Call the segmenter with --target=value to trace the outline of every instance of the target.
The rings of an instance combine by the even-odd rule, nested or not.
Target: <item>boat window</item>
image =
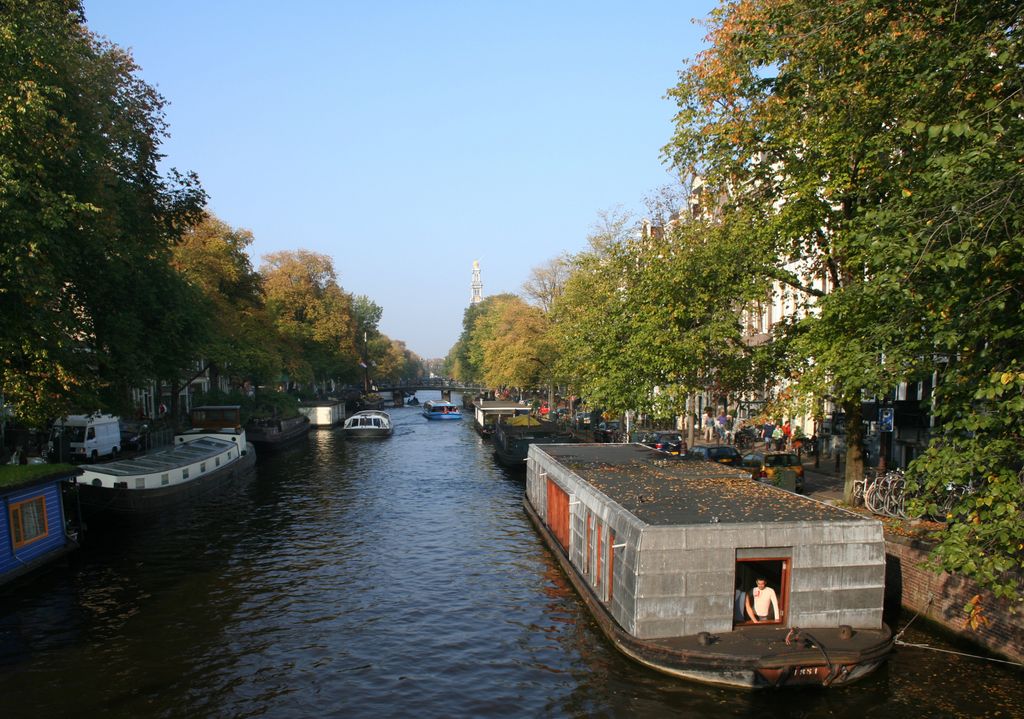
[[[161,485],[168,485],[169,483],[169,474],[164,472],[161,476]]]
[[[145,489],[145,477],[137,477],[135,480],[135,489]]]
[[[11,504],[9,508],[9,520],[12,532],[13,545],[15,549],[44,538],[48,535],[48,526],[44,495],[40,495],[30,499]]]
[[[767,550],[760,556],[750,556],[759,552],[749,550],[738,550],[735,566],[734,605],[733,626],[755,624],[749,613],[763,611],[767,617],[757,623],[786,624],[788,621],[788,591],[790,560],[788,556],[778,556],[789,551],[773,551]],[[771,589],[777,599],[774,605],[771,601],[771,592],[759,589],[758,578],[764,578],[764,590]],[[746,609],[749,600],[751,610]],[[778,616],[775,611],[776,603],[778,607]]]

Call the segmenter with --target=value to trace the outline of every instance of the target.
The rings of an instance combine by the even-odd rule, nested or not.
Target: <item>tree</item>
[[[175,342],[189,342],[202,322],[189,323],[188,291],[167,267],[169,248],[206,199],[194,176],[158,173],[160,142],[165,133],[162,97],[137,77],[138,69],[127,52],[94,37],[85,26],[80,3],[73,0],[10,0],[0,15],[0,233],[0,358],[0,387],[25,420],[39,424],[74,407],[116,406],[126,383],[155,370],[156,365],[188,351],[188,344],[164,344],[164,336]]]
[[[616,412],[633,409],[664,418],[681,413],[687,396],[715,385],[734,392],[749,389],[759,374],[755,369],[756,352],[744,343],[736,306],[759,295],[761,285],[748,272],[747,251],[728,234],[730,227],[682,217],[663,232],[641,235],[622,231],[590,243],[594,249],[577,257],[574,270],[554,313],[564,372],[572,371],[590,401]]]
[[[556,301],[561,295],[571,270],[571,258],[568,254],[563,253],[544,264],[531,269],[530,276],[523,285],[523,292],[527,299],[535,303],[545,313],[549,313]]]
[[[260,381],[277,377],[283,365],[282,355],[276,334],[267,330],[272,325],[264,303],[261,276],[253,270],[247,251],[253,240],[251,231],[232,228],[208,212],[199,223],[189,229],[173,250],[172,265],[190,284],[202,293],[204,304],[211,309],[213,328],[206,344],[193,347],[194,353],[207,359],[213,385],[222,371],[227,373],[233,386],[240,387],[247,380]]]
[[[986,490],[950,517],[992,519],[991,534],[955,522],[944,534],[938,556],[944,564],[1002,590],[999,569],[1020,562],[1020,483],[1017,362],[1010,347],[1022,328],[1012,297],[1019,292],[1020,227],[1021,23],[1016,3],[907,2],[892,6],[864,0],[843,3],[733,0],[712,14],[709,49],[685,67],[670,94],[677,100],[676,132],[665,153],[680,170],[700,174],[722,200],[721,222],[736,229],[763,264],[757,272],[793,290],[802,309],[775,337],[789,359],[779,370],[795,377],[797,390],[835,397],[846,414],[848,452],[845,495],[851,502],[854,482],[863,475],[861,400],[883,395],[900,380],[935,369],[934,357],[946,357],[934,408],[947,423],[928,460],[910,467],[933,492],[941,484],[938,459],[963,450],[1007,491]],[[984,462],[980,446],[966,445],[991,431],[1000,443]],[[955,477],[966,480],[968,461]]]
[[[285,366],[290,381],[313,382],[323,379],[355,376],[357,351],[354,333],[352,299],[337,283],[333,265],[329,257],[304,250],[292,252],[279,252],[265,256],[261,270],[268,309],[282,338],[286,342]]]
[[[507,293],[485,297],[482,302],[469,305],[464,312],[462,333],[450,352],[446,362],[453,376],[465,382],[483,382],[485,373],[484,356],[484,343],[491,338],[494,331],[494,320],[504,303],[518,300],[517,296]]]
[[[511,298],[497,306],[494,312],[489,314],[485,322],[478,323],[476,335],[483,351],[484,381],[488,386],[530,388],[545,386],[553,387],[554,348],[549,335],[549,322],[544,312],[539,308],[529,305],[519,298]]]

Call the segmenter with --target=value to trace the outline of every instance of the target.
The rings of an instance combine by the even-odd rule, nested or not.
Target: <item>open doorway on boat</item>
[[[764,553],[757,557],[749,550],[739,550],[735,565],[734,610],[734,626],[755,624],[750,612],[760,611],[768,619],[760,619],[758,623],[785,623],[788,612],[788,593],[790,560],[789,556],[781,556],[779,550],[759,550]],[[775,606],[771,601],[771,593],[766,589],[771,589],[775,594],[778,611],[776,615]],[[759,589],[757,579],[764,579],[764,590]]]

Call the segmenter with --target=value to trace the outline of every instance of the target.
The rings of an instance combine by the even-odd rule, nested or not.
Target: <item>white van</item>
[[[50,461],[86,460],[93,461],[106,456],[115,457],[121,450],[121,437],[119,417],[112,415],[98,414],[94,415],[71,415],[55,421],[50,436],[48,457]],[[61,456],[66,450],[71,456]]]

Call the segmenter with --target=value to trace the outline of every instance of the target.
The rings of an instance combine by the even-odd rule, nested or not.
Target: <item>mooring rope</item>
[[[923,649],[993,662],[1006,664],[1019,667],[1024,667],[1024,663],[994,658],[951,650],[943,649],[924,644],[913,643],[902,641],[900,638],[903,634],[920,615],[923,609],[918,611],[912,619],[894,636],[894,644],[901,646]],[[925,608],[933,601],[931,598]]]

